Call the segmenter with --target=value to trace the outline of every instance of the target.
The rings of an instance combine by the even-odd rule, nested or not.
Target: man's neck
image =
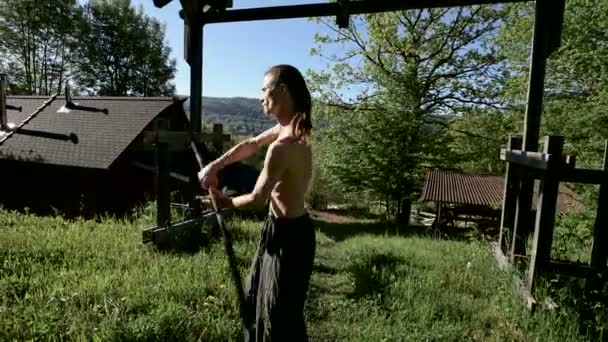
[[[295,113],[291,113],[293,114],[282,115],[279,117],[277,117],[277,120],[280,126],[281,126],[279,134],[280,137],[284,137],[293,136],[293,132],[295,127],[295,120],[294,120],[296,116]]]

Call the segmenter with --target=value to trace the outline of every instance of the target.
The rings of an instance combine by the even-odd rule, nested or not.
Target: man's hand
[[[217,188],[219,184],[218,174],[219,168],[213,163],[208,163],[198,174],[198,178],[202,188],[206,190],[210,188]]]
[[[209,193],[215,206],[217,206],[218,207],[214,209],[233,208],[234,206],[232,200],[228,197],[222,192],[218,190],[214,187],[210,187],[209,189]]]

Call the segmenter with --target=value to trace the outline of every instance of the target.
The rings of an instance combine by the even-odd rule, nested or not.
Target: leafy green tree
[[[500,159],[500,149],[506,147],[509,135],[518,135],[523,125],[523,115],[517,112],[491,109],[493,110],[475,110],[464,114],[451,122],[449,126],[449,135],[453,137],[451,144],[452,149],[458,151],[461,158],[457,167],[465,171],[478,173],[504,175],[506,163]]]
[[[81,10],[76,0],[0,0],[0,71],[10,76],[12,93],[42,95],[48,95],[61,92],[72,61],[71,57],[76,43],[75,31],[81,15]]]
[[[91,94],[113,96],[152,96],[173,95],[175,88],[171,82],[175,72],[175,61],[169,58],[170,48],[164,45],[164,28],[157,20],[144,16],[142,8],[138,10],[132,6],[130,0],[92,0],[84,6],[85,19],[81,28],[81,37],[76,77],[80,86],[87,92]]]
[[[331,70],[319,73],[309,72],[310,83],[318,103],[315,116],[321,129],[315,136],[315,142],[320,146],[321,162],[326,170],[325,175],[333,178],[343,192],[361,193],[372,191],[383,201],[390,217],[397,217],[406,222],[411,202],[420,186],[426,169],[439,166],[452,166],[458,159],[458,154],[449,147],[451,136],[444,134],[450,118],[474,108],[501,106],[493,100],[499,91],[492,80],[503,76],[495,67],[499,62],[496,52],[489,40],[500,23],[500,9],[495,7],[479,7],[417,10],[359,16],[353,18],[349,29],[335,29],[332,23],[326,23],[332,33],[315,36],[319,46],[311,52],[325,57],[332,63]]]
[[[599,167],[603,149],[603,141],[608,138],[608,92],[608,15],[608,2],[604,0],[568,0],[566,4],[561,46],[548,60],[544,111],[542,121],[542,135],[565,135],[567,152],[577,155],[577,164],[586,167]],[[534,16],[534,6],[530,4],[508,5],[507,24],[502,26],[496,41],[502,54],[506,57],[510,77],[506,79],[505,99],[519,106],[522,113],[524,108],[529,66],[528,60]]]

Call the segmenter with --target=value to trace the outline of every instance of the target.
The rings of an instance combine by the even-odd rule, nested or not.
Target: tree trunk
[[[412,203],[411,199],[407,198],[405,198],[400,201],[399,214],[398,212],[397,222],[400,228],[407,228],[409,224],[409,220],[410,216]]]

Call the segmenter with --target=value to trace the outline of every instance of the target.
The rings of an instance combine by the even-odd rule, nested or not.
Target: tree
[[[79,49],[77,71],[75,76],[83,90],[91,94],[111,96],[149,96],[174,95],[174,85],[170,83],[175,73],[175,61],[169,58],[170,48],[164,45],[164,28],[159,22],[144,15],[142,9],[138,10],[132,6],[130,0],[92,0],[84,6],[85,19],[81,28],[82,36]]]
[[[333,23],[325,23],[331,30],[330,34],[315,36],[319,46],[311,52],[325,57],[333,64],[331,71],[309,73],[311,87],[317,99],[316,115],[321,129],[315,136],[316,142],[321,146],[322,162],[327,171],[323,173],[334,179],[344,192],[372,191],[384,201],[388,214],[406,220],[409,216],[409,204],[420,187],[425,168],[453,165],[459,157],[449,146],[450,136],[446,135],[444,127],[449,125],[449,118],[473,108],[500,106],[498,102],[492,101],[499,89],[493,86],[493,79],[504,76],[494,67],[500,62],[489,39],[499,26],[500,9],[495,7],[469,7],[471,8],[430,9],[358,16],[353,19],[349,28],[340,30],[333,28]],[[329,53],[334,48],[337,54]]]
[[[465,171],[489,174],[504,175],[506,163],[500,159],[500,149],[506,147],[509,135],[517,135],[523,125],[523,114],[515,112],[491,109],[493,110],[475,110],[464,114],[451,122],[449,133],[452,137],[451,145],[452,149],[458,151],[461,158],[457,166]]]
[[[19,93],[41,95],[48,95],[61,92],[71,61],[70,57],[74,47],[75,39],[74,35],[81,12],[76,0],[0,0],[0,61],[0,71],[11,75],[11,89],[13,93]]]
[[[605,109],[608,104],[608,20],[608,2],[604,0],[568,0],[566,4],[561,46],[548,60],[544,109],[542,121],[542,135],[564,135],[566,142],[566,152],[577,155],[577,164],[584,167],[599,167],[603,149],[603,141],[608,138],[608,113]],[[510,77],[505,80],[505,100],[519,105],[522,112],[525,101],[529,65],[527,57],[529,53],[534,14],[534,6],[529,4],[508,5],[507,25],[501,27],[496,42],[506,59]]]

